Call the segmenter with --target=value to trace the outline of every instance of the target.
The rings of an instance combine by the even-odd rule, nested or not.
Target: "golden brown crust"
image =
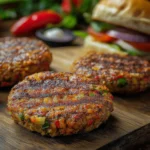
[[[34,73],[43,71],[47,71],[49,70],[49,66],[52,60],[52,55],[50,51],[49,52],[49,47],[42,42],[38,40],[29,38],[25,38],[3,37],[5,38],[0,38],[0,87],[6,87],[11,86],[18,82],[22,80],[27,76]]]
[[[125,27],[132,29],[148,34],[150,34],[150,1],[146,0],[102,0],[96,7],[94,10],[93,17],[93,19],[106,22],[117,25]]]
[[[150,70],[150,65],[149,61],[146,60],[136,56],[125,56],[117,54],[109,54],[111,53],[106,54],[96,51],[89,51],[89,52],[81,57],[73,63],[71,70],[74,73],[82,75],[87,76],[90,78],[97,79],[97,82],[98,80],[100,84],[103,84],[107,86],[111,92],[115,93],[132,94],[140,92],[145,90],[150,87],[150,76],[149,78]]]
[[[79,133],[88,132],[96,128],[101,124],[107,120],[110,114],[113,110],[113,97],[109,91],[104,85],[100,85],[97,81],[83,76],[70,73],[66,73],[40,72],[27,77],[20,83],[13,87],[8,97],[8,109],[10,112],[12,117],[15,121],[17,123],[32,131],[40,132],[43,135],[51,136],[70,135]]]

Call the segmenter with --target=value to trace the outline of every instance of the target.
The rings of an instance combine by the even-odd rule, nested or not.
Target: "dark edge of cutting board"
[[[127,150],[132,149],[132,150],[136,149],[137,150],[137,142],[138,140],[138,145],[145,143],[150,143],[150,123],[146,125],[130,133],[129,133],[118,139],[98,149],[99,150]]]

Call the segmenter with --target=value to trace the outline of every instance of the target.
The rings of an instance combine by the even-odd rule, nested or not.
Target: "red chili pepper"
[[[72,9],[71,2],[70,0],[63,0],[61,6],[63,11],[67,13],[70,13]]]
[[[82,0],[63,0],[61,6],[62,6],[62,10],[67,13],[70,13],[72,10],[72,4],[75,5],[76,8],[80,7],[82,3]]]
[[[57,128],[60,128],[60,123],[58,119],[56,122],[55,120],[55,124]]]
[[[32,14],[29,16],[23,17],[16,22],[11,28],[11,32],[12,34],[17,36],[18,35],[23,35],[28,33],[34,30],[42,27],[49,23],[54,24],[60,23],[62,19],[60,15],[57,13],[53,11],[49,10],[46,10],[42,11],[36,12]]]

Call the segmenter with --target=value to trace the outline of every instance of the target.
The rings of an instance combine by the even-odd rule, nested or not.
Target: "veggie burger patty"
[[[102,84],[104,84],[109,88],[111,92],[118,93],[127,93],[127,94],[131,93],[135,93],[143,91],[149,87],[150,85],[150,62],[147,60],[145,60],[135,56],[124,56],[117,54],[102,54],[99,52],[91,51],[74,62],[72,67],[72,71],[78,73],[76,74],[81,74],[86,75],[89,77],[96,79]]]
[[[82,77],[81,75],[75,75],[71,73],[61,73],[44,72],[40,73],[37,73],[27,77],[21,82],[13,87],[8,98],[8,109],[11,113],[13,119],[19,124],[32,131],[40,132],[43,135],[53,136],[68,135],[84,132],[90,131],[98,127],[102,122],[106,121],[112,111],[113,111],[112,96],[104,85],[97,85],[97,81],[86,77]]]
[[[18,38],[10,37],[6,37],[4,38],[0,38],[0,87],[12,86],[14,84],[23,79],[24,79],[25,76],[38,72],[43,71],[48,71],[49,69],[49,64],[51,63],[52,59],[52,55],[50,52],[48,47],[42,42],[38,40],[29,38]]]

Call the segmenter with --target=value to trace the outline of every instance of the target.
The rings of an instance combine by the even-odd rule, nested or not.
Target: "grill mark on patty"
[[[84,66],[86,67],[82,66],[81,67],[77,67],[76,69],[76,73],[83,74],[85,72],[91,75],[98,74],[96,75],[100,75],[107,74],[107,75],[112,74],[112,71],[111,71],[113,69],[113,73],[121,72],[125,72],[129,73],[130,71],[130,73],[139,74],[146,77],[147,75],[147,78],[150,74],[150,73],[145,67],[145,73],[144,70],[138,69],[140,70],[135,70],[135,69],[133,70],[132,68],[132,72],[130,69],[128,69],[124,70],[126,69],[122,70],[121,68],[111,68],[112,67],[111,66],[107,68],[101,68],[97,70],[91,70],[93,69],[89,66]],[[112,69],[110,71],[110,68]]]
[[[69,106],[69,105],[62,110],[60,110],[59,109],[59,113],[57,113],[58,111],[55,110],[55,108],[47,110],[44,115],[45,116],[49,119],[55,119],[53,118],[63,117],[63,118],[71,116],[73,117],[75,115],[81,116],[82,115],[89,115],[86,110],[86,108],[84,106],[88,104],[90,103],[88,103],[83,103],[81,106],[79,103],[80,108],[80,112],[77,112],[76,109],[72,109],[72,107],[75,107],[79,105]],[[103,105],[101,104],[95,103],[91,103],[89,104],[92,105],[94,104],[94,108],[96,108],[98,109],[94,112],[98,115],[100,111],[102,114]],[[36,115],[40,116],[40,115],[42,116],[43,115],[40,110],[36,110],[38,111],[34,112],[35,109],[32,110],[31,108],[28,112],[29,115]],[[108,110],[113,111],[113,106],[108,105]],[[92,106],[91,109],[93,108]]]
[[[96,85],[97,83],[97,81],[95,80],[84,81],[80,82],[72,81],[65,80],[60,78],[61,79],[47,79],[42,81],[30,80],[30,82],[27,82],[19,84],[14,87],[14,89],[18,89],[21,88],[23,92],[23,90],[27,90],[34,89],[32,90],[45,89],[58,87],[67,88],[78,88],[82,87],[84,89],[90,89],[90,86],[92,83]]]
[[[32,93],[23,93],[23,91],[20,95],[14,96],[12,97],[15,99],[19,99],[27,97],[30,98],[43,98],[47,97],[56,96],[68,95],[79,94],[79,92],[78,91],[74,92],[70,91],[66,91],[65,88],[63,92],[62,90],[61,93],[56,91],[54,92],[49,93],[51,92],[49,91],[47,92],[43,91],[45,92],[41,91],[41,93],[39,90],[39,92],[35,94],[34,90]],[[85,94],[89,91],[83,91],[82,89],[82,93]]]
[[[41,83],[38,88],[39,89],[35,88],[35,90],[31,85],[31,88],[28,84],[26,87],[26,89],[21,89],[21,92],[19,91],[13,94],[13,99],[20,99],[26,97],[31,98],[35,98],[39,97],[40,98],[56,95],[63,95],[63,94],[67,95],[71,95],[75,93],[77,94],[82,91],[83,92],[87,92],[88,90],[92,91],[95,89],[92,89],[91,84],[79,83],[75,85],[74,83],[70,83],[72,84],[58,85],[56,84],[55,86],[53,83],[53,86],[49,85],[46,87],[44,87]],[[62,91],[57,92],[57,88],[60,87],[62,88]],[[73,90],[74,90],[75,88],[76,92],[72,91]],[[53,88],[55,90],[50,90]]]
[[[48,109],[46,108],[50,109],[48,111],[55,109],[56,107],[63,106],[66,108],[66,106],[69,106],[69,108],[73,108],[73,106],[91,104],[96,104],[108,106],[108,107],[111,110],[113,109],[109,107],[111,106],[111,101],[108,100],[112,98],[110,98],[109,95],[105,96],[101,94],[102,91],[108,89],[103,86],[90,84],[94,81],[88,78],[82,78],[82,76],[76,75],[75,76],[70,73],[62,74],[61,73],[55,74],[48,72],[44,72],[46,73],[41,73],[37,74],[27,77],[24,81],[20,83],[12,89],[12,92],[9,98],[9,103],[11,100],[11,107],[12,111],[16,111],[16,109],[21,108],[22,108],[26,111],[27,110],[36,110],[36,111],[42,107]],[[43,86],[44,82],[46,82],[47,83]],[[90,95],[91,93],[95,95]],[[47,98],[49,99],[44,99]]]
[[[149,73],[146,71],[150,70],[149,64],[148,61],[146,61],[142,60],[137,57],[130,57],[132,56],[125,57],[121,57],[121,59],[119,55],[111,55],[105,54],[101,55],[97,55],[95,53],[91,54],[90,54],[82,58],[81,61],[76,63],[76,68],[77,70],[81,68],[82,70],[83,68],[87,70],[94,66],[99,65],[101,66],[100,70],[111,68],[115,69],[116,70],[129,71],[133,73],[137,73],[136,72],[144,74],[150,74],[150,72]]]
[[[43,104],[43,98],[42,100],[37,102],[33,101],[31,102],[24,100],[25,101],[17,104],[15,105],[19,106],[19,108],[21,107],[25,109],[25,108],[32,109],[37,109],[42,107],[45,108],[49,108],[48,111],[51,109],[52,110],[56,108],[54,107],[64,106],[66,109],[66,106],[72,107],[77,105],[92,104],[106,105],[110,106],[109,103],[111,102],[106,103],[108,102],[103,98],[98,96],[92,97],[87,97],[89,96],[85,97],[75,101],[70,100],[72,99],[67,99],[66,101],[54,103],[55,102],[45,104],[44,102]],[[16,110],[16,106],[15,106],[14,110]],[[13,109],[13,106],[12,107]]]
[[[29,56],[31,55],[31,56],[43,53],[47,51],[48,49],[48,47],[40,41],[38,40],[26,38],[0,38],[0,63],[4,63],[5,62],[9,63],[10,62],[14,62],[24,60],[26,60],[30,58]],[[29,55],[26,54],[29,53]]]

